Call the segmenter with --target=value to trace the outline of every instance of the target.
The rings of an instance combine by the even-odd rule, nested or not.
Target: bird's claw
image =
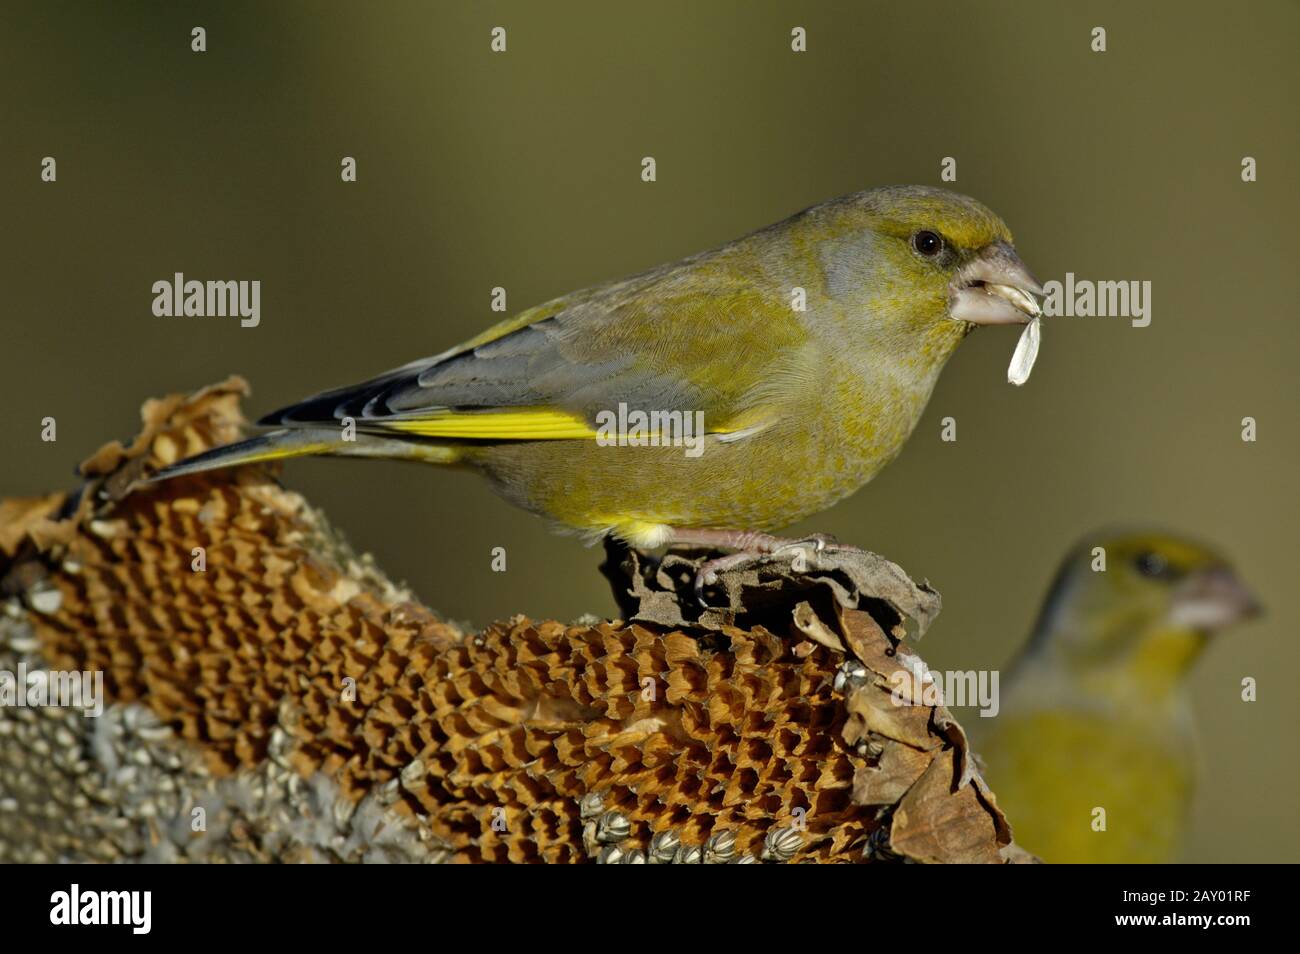
[[[811,558],[815,555],[830,552],[862,551],[856,547],[840,545],[834,535],[815,533],[803,538],[784,541],[768,550],[756,551],[741,551],[708,560],[699,567],[695,575],[694,588],[697,601],[702,607],[710,606],[705,597],[706,588],[718,584],[721,572],[772,559],[789,560],[791,573],[808,573]]]
[[[761,554],[756,554],[748,552],[739,552],[705,561],[697,570],[694,582],[694,588],[697,601],[700,605],[705,607],[709,605],[705,597],[705,587],[716,585],[720,578],[720,572],[743,565]]]

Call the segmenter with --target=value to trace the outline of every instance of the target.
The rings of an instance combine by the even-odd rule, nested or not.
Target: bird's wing
[[[265,425],[312,425],[352,418],[359,428],[447,439],[528,440],[594,437],[596,413],[619,410],[704,412],[708,432],[733,432],[761,424],[765,418],[779,413],[784,382],[791,372],[812,374],[807,335],[787,303],[769,300],[750,283],[718,274],[702,278],[679,269],[661,271],[566,297],[528,311],[443,354],[412,363],[355,386],[333,390],[265,417]]]

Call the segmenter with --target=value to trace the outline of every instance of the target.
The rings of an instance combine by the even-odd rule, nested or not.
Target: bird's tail
[[[160,482],[176,477],[242,465],[305,456],[349,456],[415,460],[447,464],[454,463],[458,456],[456,448],[450,445],[415,440],[387,438],[361,432],[346,440],[339,429],[310,427],[278,429],[235,443],[214,448],[163,468],[148,479],[148,483]]]

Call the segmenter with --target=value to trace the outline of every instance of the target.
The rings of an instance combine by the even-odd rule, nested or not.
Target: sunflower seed
[[[1041,341],[1041,318],[1035,317],[1026,324],[1013,354],[1008,370],[1008,382],[1017,386],[1023,385],[1028,379],[1036,360]]]

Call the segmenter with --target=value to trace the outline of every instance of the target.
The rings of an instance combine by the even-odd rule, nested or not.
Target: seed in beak
[[[1025,326],[1019,339],[1008,368],[1008,382],[1017,386],[1023,385],[1028,379],[1037,357],[1041,341],[1041,318],[1037,314]]]
[[[1005,299],[1018,309],[1033,318],[1041,317],[1041,309],[1034,297],[1021,289],[1010,285],[985,283],[983,287],[985,292]]]

